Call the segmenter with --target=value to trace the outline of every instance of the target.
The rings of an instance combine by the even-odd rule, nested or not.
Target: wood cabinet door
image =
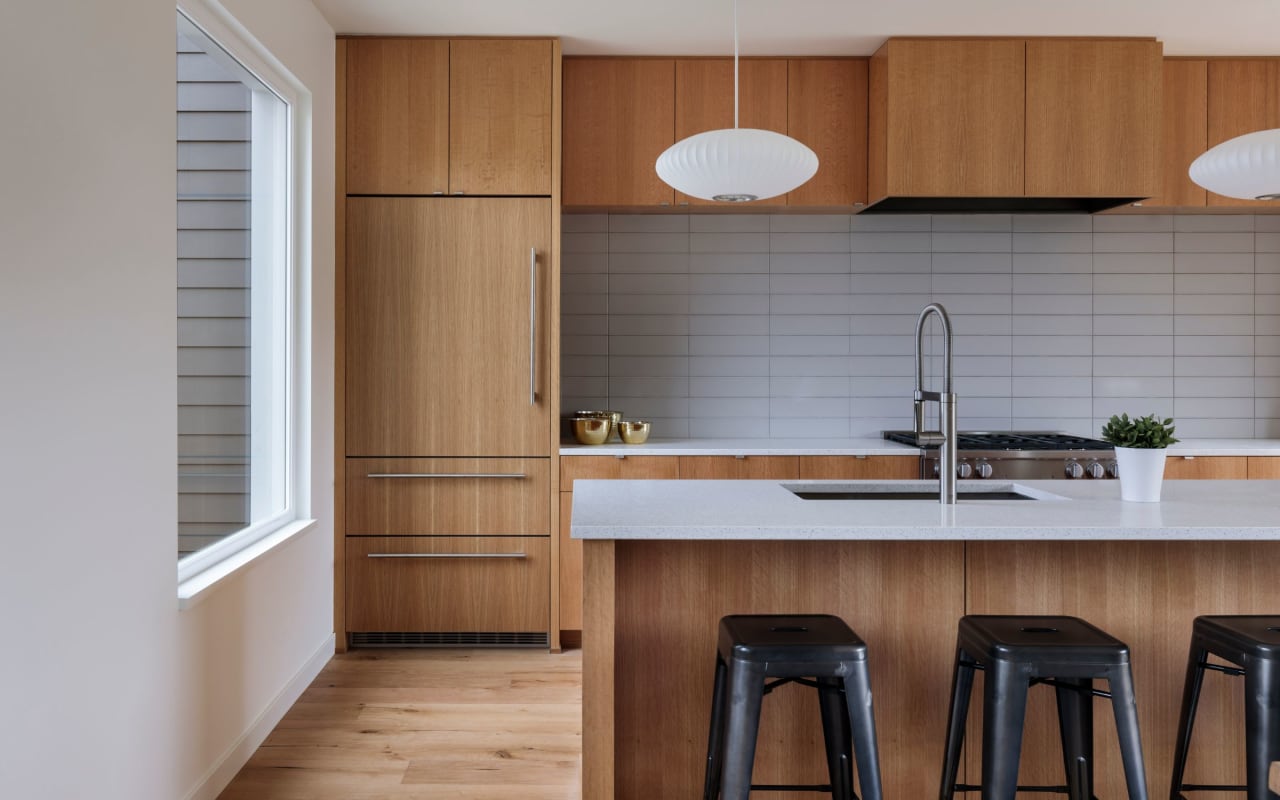
[[[1250,456],[1248,460],[1248,478],[1256,480],[1280,480],[1280,457],[1268,456],[1254,457]]]
[[[1242,480],[1249,478],[1248,461],[1247,457],[1234,457],[1224,456],[1202,457],[1169,455],[1166,459],[1164,478],[1174,480],[1182,479],[1195,480],[1224,479]]]
[[[734,127],[734,72],[732,59],[678,59],[675,63],[675,141],[707,131]],[[761,129],[786,134],[788,126],[788,62],[783,59],[740,59],[739,64],[739,106],[738,127]],[[732,207],[744,204],[724,203],[691,197],[676,191],[676,205]],[[785,202],[785,197],[756,201],[761,204],[778,205]]]
[[[653,206],[672,205],[674,191],[658,177],[654,167],[660,154],[675,141],[674,59],[609,58],[567,58],[563,65],[563,129],[562,202],[566,207]]]
[[[1205,206],[1207,202],[1207,191],[1190,180],[1188,172],[1191,162],[1207,149],[1207,92],[1208,62],[1204,60],[1165,60],[1163,67],[1162,135],[1161,182],[1159,194],[1143,203],[1148,206],[1191,207]]]
[[[360,632],[544,632],[549,630],[550,537],[458,537],[350,537],[346,538],[347,612],[348,631]]]
[[[1025,194],[1030,197],[1152,197],[1161,187],[1161,143],[1162,45],[1155,41],[1132,40],[1118,41],[1038,39],[1026,43],[1026,165]]]
[[[1025,105],[1025,42],[1021,40],[923,40],[895,39],[886,43],[870,61],[869,195],[872,202],[888,196],[981,196],[1016,197],[1024,194],[1023,165]]]
[[[813,178],[787,195],[787,206],[849,206],[866,203],[867,196],[867,59],[796,59],[788,61],[787,106],[787,134],[813,149],[819,160],[818,170]]]
[[[444,40],[414,39],[352,39],[346,42],[346,186],[349,194],[443,194],[448,190],[449,104],[449,42]]]
[[[1258,59],[1210,59],[1208,66],[1208,147],[1212,147],[1232,138],[1251,132],[1280,127],[1280,58]],[[1208,206],[1280,207],[1280,201],[1241,200],[1208,193]]]
[[[840,479],[888,479],[892,480],[907,479],[919,479],[921,467],[920,457],[915,455],[898,456],[800,456],[800,480]]]
[[[451,194],[488,195],[551,195],[553,46],[550,40],[468,39],[450,41],[449,118],[449,190]]]
[[[346,317],[346,436],[348,456],[548,456],[550,438],[548,341],[550,200],[528,198],[351,198],[347,200]]]
[[[561,491],[572,491],[576,479],[623,479],[628,480],[651,479],[676,479],[680,477],[680,462],[677,456],[561,456]]]
[[[681,456],[680,461],[680,479],[710,479],[793,480],[799,478],[799,456]]]

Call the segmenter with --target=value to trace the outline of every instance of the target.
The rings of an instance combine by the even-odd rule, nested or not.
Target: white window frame
[[[262,107],[280,105],[264,103],[261,91],[253,90],[253,196],[261,180],[282,181],[287,187],[286,196],[271,204],[252,202],[252,287],[266,281],[287,298],[285,370],[262,368],[272,378],[273,388],[260,379],[259,364],[276,349],[253,346],[261,334],[258,322],[264,314],[274,316],[275,309],[259,305],[258,292],[252,292],[251,325],[251,378],[251,463],[269,439],[284,431],[284,486],[259,483],[274,480],[276,476],[252,474],[250,493],[251,520],[257,514],[263,494],[284,494],[284,508],[226,538],[177,561],[179,605],[182,609],[194,604],[220,580],[236,572],[256,558],[313,526],[310,492],[310,425],[311,161],[312,102],[310,92],[255,37],[215,0],[178,0],[179,26],[189,23],[226,52],[209,54],[235,72],[246,72],[285,102],[286,108],[273,113],[285,115],[285,146],[273,138],[265,155],[269,174],[259,175],[259,137]],[[272,391],[283,394],[286,403],[270,407],[271,414],[261,414],[255,401]],[[274,267],[282,257],[287,265],[282,276]],[[284,203],[285,231],[276,223]]]

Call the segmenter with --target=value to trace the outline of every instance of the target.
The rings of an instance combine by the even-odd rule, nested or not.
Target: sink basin
[[[938,501],[938,491],[830,491],[800,490],[790,489],[797,497],[807,500],[927,500]],[[1036,498],[1013,491],[957,492],[957,501],[990,500],[1038,500]]]
[[[847,481],[785,483],[781,486],[803,500],[892,501],[939,501],[937,481],[912,480],[908,481]],[[957,487],[957,500],[961,502],[988,501],[1033,501],[1066,499],[1045,491],[1028,487],[1009,481],[965,482]]]

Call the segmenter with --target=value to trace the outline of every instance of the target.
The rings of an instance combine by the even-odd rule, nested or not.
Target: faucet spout
[[[949,316],[942,305],[933,302],[923,309],[917,321],[915,332],[914,432],[918,446],[935,445],[939,446],[939,501],[945,505],[953,505],[956,501],[957,458],[958,446],[956,431],[956,398],[953,385],[953,333]],[[926,320],[932,315],[939,317],[943,330],[943,348],[944,370],[942,391],[925,391],[923,371],[923,336]],[[939,402],[939,430],[925,431],[924,404],[928,401]]]

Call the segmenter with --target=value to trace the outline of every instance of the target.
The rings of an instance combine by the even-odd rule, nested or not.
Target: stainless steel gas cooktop
[[[1103,441],[1061,432],[1041,431],[960,431],[956,442],[961,455],[956,466],[957,477],[963,479],[1103,479],[1116,477],[1113,445]],[[937,447],[925,447],[921,460],[921,478],[932,478],[938,474]],[[918,446],[912,431],[884,431],[884,439],[912,446]]]

